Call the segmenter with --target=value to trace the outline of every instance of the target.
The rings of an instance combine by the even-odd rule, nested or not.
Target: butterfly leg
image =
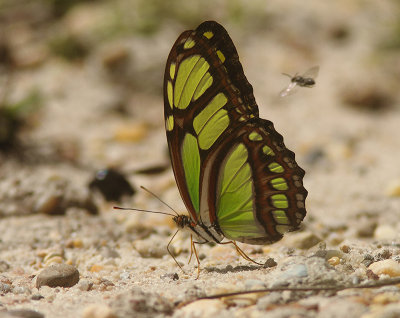
[[[167,250],[170,255],[174,260],[178,266],[182,271],[185,275],[186,274],[182,267],[176,259],[172,253],[169,248],[171,244],[172,241],[178,232],[180,230],[178,229],[171,238],[168,244],[167,245]]]
[[[236,250],[239,254],[241,256],[246,260],[254,263],[258,265],[264,265],[261,263],[259,263],[250,258],[237,244],[235,241],[229,241],[227,242],[222,242],[219,244],[233,244],[235,246]]]
[[[196,244],[204,244],[208,242],[200,242],[194,241],[192,235],[191,236],[191,254],[189,259],[189,263],[193,254],[193,251],[196,258],[198,265],[198,273],[196,279],[196,281],[199,277],[200,273],[200,262],[197,251],[195,245]]]

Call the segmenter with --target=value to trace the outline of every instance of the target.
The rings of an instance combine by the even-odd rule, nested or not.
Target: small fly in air
[[[282,74],[288,76],[291,80],[291,81],[287,88],[283,89],[280,93],[281,98],[282,97],[290,95],[296,92],[299,86],[300,87],[313,87],[315,84],[315,78],[317,77],[319,70],[319,66],[314,66],[307,71],[302,75],[297,75],[292,76],[288,74],[284,73]]]

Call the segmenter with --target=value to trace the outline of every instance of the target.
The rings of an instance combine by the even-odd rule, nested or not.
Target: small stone
[[[336,266],[340,264],[340,258],[336,256],[335,256],[333,257],[332,257],[328,259],[328,263],[332,266]]]
[[[111,308],[105,305],[101,304],[91,304],[84,309],[82,315],[83,318],[115,318],[118,317],[114,315]]]
[[[140,255],[145,258],[160,258],[167,254],[168,252],[165,244],[156,243],[152,240],[136,240],[133,244],[133,246]]]
[[[34,300],[39,300],[44,299],[44,296],[43,296],[39,294],[35,294],[33,295],[32,295],[31,299]]]
[[[379,240],[390,240],[396,238],[397,235],[398,237],[398,231],[390,225],[379,225],[375,230],[374,234],[374,238],[378,239]]]
[[[301,233],[296,233],[291,235],[287,237],[286,241],[287,245],[288,245],[294,248],[304,249],[308,249],[314,246],[320,242],[321,242],[321,239],[311,232],[299,232]]]
[[[364,218],[363,218],[355,223],[356,235],[361,238],[366,238],[373,237],[377,224],[376,220]]]
[[[218,315],[219,312],[225,308],[224,304],[219,300],[213,299],[203,299],[205,300],[200,300],[192,303],[180,309],[181,315],[183,317],[211,317],[217,315]]]
[[[387,196],[392,197],[400,197],[400,179],[398,180],[393,180],[392,183],[391,181],[387,187],[385,192]]]
[[[374,259],[378,261],[381,260],[383,260],[391,258],[392,254],[390,250],[386,249],[384,249],[382,250],[377,253],[376,254]]]
[[[395,260],[391,259],[388,259],[380,261],[371,264],[368,268],[369,269],[375,273],[376,275],[380,275],[385,274],[391,277],[396,277],[400,276],[400,264],[395,261]]]
[[[290,280],[302,278],[308,276],[308,270],[306,265],[302,264],[294,264],[287,266],[287,268],[277,275],[274,282],[271,287],[275,287],[286,286]]]
[[[264,264],[264,267],[267,268],[275,267],[277,264],[277,262],[272,258],[268,258]]]
[[[104,266],[95,264],[91,266],[90,271],[90,272],[94,272],[96,273],[101,271],[104,270]]]
[[[335,257],[341,258],[343,257],[343,253],[339,250],[331,249],[330,250],[326,250],[326,252],[325,259],[329,259]]]
[[[70,265],[64,264],[55,264],[48,267],[41,271],[37,277],[36,282],[36,287],[39,288],[42,286],[57,287],[71,287],[78,283],[79,279],[79,271],[74,267]]]
[[[93,286],[93,282],[89,281],[84,279],[85,280],[80,280],[77,286],[78,286],[78,288],[82,291],[87,291],[91,290]]]
[[[83,247],[83,243],[82,239],[78,238],[74,239],[71,242],[71,247],[76,248],[81,248]]]
[[[61,214],[61,210],[65,210],[61,207],[62,203],[62,196],[54,193],[55,192],[51,192],[47,193],[44,193],[40,196],[35,204],[35,206],[34,210],[39,213],[55,215],[53,214]]]
[[[16,310],[11,310],[7,312],[6,311],[7,315],[4,317],[27,318],[43,318],[45,317],[43,314],[33,310],[27,309],[14,309]]]
[[[351,249],[348,245],[342,245],[340,248],[341,251],[347,254],[348,253],[352,250]]]
[[[371,265],[374,261],[374,257],[371,255],[370,254],[366,254],[365,256],[364,254],[364,258],[362,262],[361,263],[365,265],[367,267]]]

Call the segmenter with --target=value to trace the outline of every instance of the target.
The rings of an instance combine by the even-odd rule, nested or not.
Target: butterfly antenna
[[[114,206],[113,209],[122,210],[136,211],[143,212],[153,213],[158,214],[162,214],[172,216],[174,217],[175,215],[170,213],[158,211],[146,210],[145,209],[129,208]]]
[[[180,215],[169,205],[158,196],[154,193],[148,189],[143,186],[141,186],[139,187],[153,196],[166,206],[170,209],[178,216]]]

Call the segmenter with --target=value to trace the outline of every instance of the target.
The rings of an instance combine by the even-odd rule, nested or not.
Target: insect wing
[[[304,78],[310,78],[314,79],[318,76],[319,70],[319,66],[316,66],[312,67],[308,70],[301,76]]]
[[[283,97],[294,94],[297,91],[299,86],[298,87],[297,82],[290,82],[290,84],[284,89],[279,93],[280,97]]]

